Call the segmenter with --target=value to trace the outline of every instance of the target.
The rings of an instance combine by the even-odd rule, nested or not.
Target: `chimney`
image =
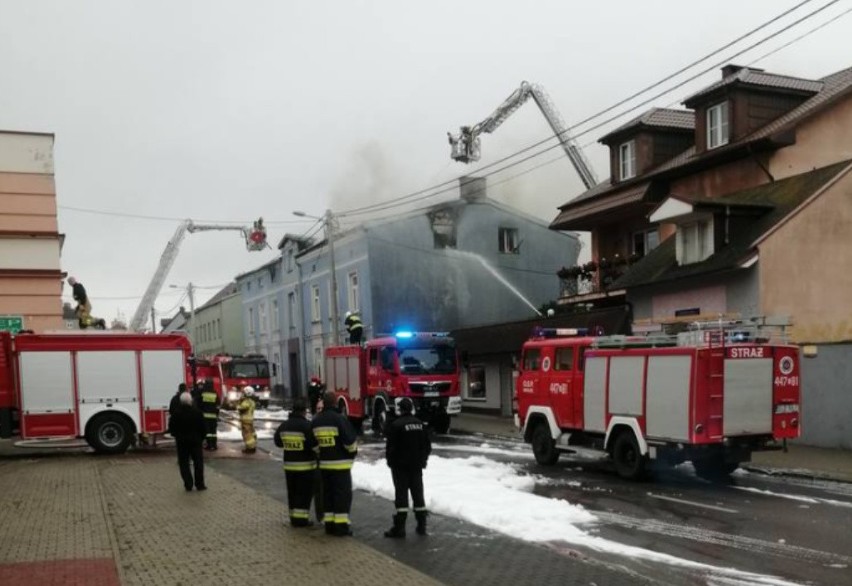
[[[740,72],[744,70],[752,71],[757,72],[762,72],[765,70],[746,66],[742,66],[734,64],[728,64],[721,68],[722,76],[723,79]]]
[[[488,196],[486,190],[487,182],[486,177],[478,177],[462,176],[459,180],[460,194],[461,198],[468,202],[472,202],[484,199]]]

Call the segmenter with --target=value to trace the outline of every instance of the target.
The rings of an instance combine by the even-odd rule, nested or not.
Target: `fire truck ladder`
[[[224,230],[232,230],[239,231],[245,239],[247,250],[252,251],[259,251],[269,246],[266,240],[266,231],[261,218],[256,221],[251,229],[240,226],[205,224],[195,224],[190,218],[181,223],[168,243],[162,255],[158,266],[134,314],[129,327],[130,331],[139,331],[143,330],[149,314],[177,257],[181,245],[187,232],[192,233],[201,231]]]
[[[586,188],[589,189],[598,183],[597,178],[582,151],[570,134],[567,126],[547,93],[542,86],[524,81],[492,114],[473,126],[461,126],[458,134],[448,133],[452,160],[468,163],[480,160],[481,151],[479,134],[490,133],[496,129],[531,97],[536,103],[561,144],[565,152]]]

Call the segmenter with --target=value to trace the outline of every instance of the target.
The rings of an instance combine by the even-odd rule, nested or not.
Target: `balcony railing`
[[[610,259],[602,258],[599,262],[593,261],[572,267],[564,268],[557,272],[561,285],[561,298],[572,297],[609,291],[616,280],[628,270],[630,266],[641,258],[638,254],[627,257],[616,255]]]

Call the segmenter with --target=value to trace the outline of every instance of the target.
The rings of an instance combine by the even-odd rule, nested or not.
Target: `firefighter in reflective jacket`
[[[290,522],[293,527],[306,527],[312,525],[309,516],[314,487],[314,478],[317,467],[316,449],[317,443],[309,421],[305,418],[306,406],[305,398],[295,398],[288,418],[277,429],[273,438],[276,446],[283,449],[283,467],[285,472]]]
[[[348,418],[341,414],[336,407],[337,402],[334,392],[328,390],[323,396],[323,410],[312,419],[312,428],[318,443],[319,465],[322,482],[324,521],[326,534],[344,536],[352,535],[349,515],[352,498],[352,487],[351,468],[357,452],[356,434]]]
[[[217,450],[217,436],[218,418],[220,406],[220,400],[212,385],[212,381],[208,381],[202,385],[202,391],[200,395],[200,406],[203,413],[206,427],[205,445],[205,449],[210,450]]]
[[[257,439],[254,424],[254,418],[255,402],[253,397],[254,393],[253,388],[249,385],[244,388],[242,398],[237,406],[239,414],[242,435],[244,443],[243,453],[252,454],[256,452]]]
[[[386,457],[388,465],[391,469],[395,492],[394,502],[396,507],[392,528],[384,533],[385,537],[398,538],[405,538],[405,527],[409,505],[408,496],[409,490],[413,501],[415,518],[417,522],[416,531],[419,535],[427,535],[426,526],[427,510],[425,504],[422,474],[431,451],[431,444],[428,433],[422,421],[413,415],[413,402],[407,398],[402,398],[397,405],[399,417],[386,427]]]

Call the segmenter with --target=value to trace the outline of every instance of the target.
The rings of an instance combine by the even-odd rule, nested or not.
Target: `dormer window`
[[[683,265],[700,262],[711,256],[714,251],[713,222],[712,216],[685,223],[679,224],[677,228],[676,253],[678,264]]]
[[[707,149],[713,149],[729,143],[729,111],[728,102],[726,101],[707,108]]]
[[[619,180],[625,180],[630,179],[636,175],[636,165],[635,142],[636,141],[632,140],[619,145],[619,169],[620,167]]]

